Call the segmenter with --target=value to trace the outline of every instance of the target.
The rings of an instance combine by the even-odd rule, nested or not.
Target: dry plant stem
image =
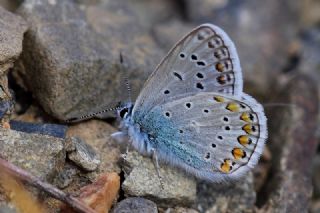
[[[69,195],[58,189],[50,184],[46,183],[31,175],[24,170],[20,168],[17,167],[9,162],[5,160],[0,156],[0,168],[5,170],[9,173],[23,181],[37,188],[46,192],[51,196],[54,198],[59,200],[67,204],[71,207],[76,211],[80,213],[94,213],[96,212],[75,198]]]

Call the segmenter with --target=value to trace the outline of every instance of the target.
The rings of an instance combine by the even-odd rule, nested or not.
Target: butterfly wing
[[[175,99],[184,97],[201,92],[216,92],[233,95],[239,97],[242,95],[242,75],[238,55],[233,43],[224,31],[218,27],[210,24],[204,24],[194,29],[175,45],[168,54],[162,61],[148,79],[136,101],[133,113],[139,108],[145,109],[138,117],[143,117],[145,112],[147,112],[152,106],[162,104],[171,101]]]
[[[194,95],[181,98],[161,105],[155,106],[148,112],[140,124],[143,128],[151,137],[150,143],[157,151],[159,159],[163,160],[183,168],[201,178],[215,182],[222,182],[235,179],[242,175],[250,169],[256,164],[262,152],[267,135],[266,118],[264,114],[262,106],[249,96],[245,95],[241,98],[210,92],[202,92]]]

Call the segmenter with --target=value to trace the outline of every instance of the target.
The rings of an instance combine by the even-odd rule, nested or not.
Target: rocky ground
[[[135,1],[125,0],[0,0],[0,82],[0,156],[35,176],[76,197],[99,212],[172,212],[176,213],[191,212],[320,212],[320,152],[318,147],[319,135],[319,112],[320,52],[320,3],[315,0],[292,1],[218,0],[139,0]],[[121,73],[123,69],[128,75],[135,98],[146,79],[165,54],[180,37],[197,25],[206,22],[210,22],[222,27],[232,38],[237,47],[244,74],[244,90],[265,105],[270,135],[265,150],[258,166],[240,182],[225,186],[198,181],[173,168],[166,166],[160,167],[164,185],[161,189],[151,160],[131,151],[124,156],[126,147],[113,140],[109,135],[117,130],[117,124],[110,113],[103,115],[103,119],[94,119],[74,124],[65,124],[64,120],[109,107],[126,98]],[[72,211],[34,186],[28,188],[50,212]],[[0,212],[17,212],[4,187],[0,187]],[[123,57],[124,67],[120,62],[120,53]]]

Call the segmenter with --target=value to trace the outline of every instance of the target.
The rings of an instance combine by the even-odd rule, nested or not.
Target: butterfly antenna
[[[78,117],[71,118],[65,121],[65,122],[70,123],[76,122],[84,120],[95,117],[100,114],[101,114],[111,111],[116,111],[122,107],[117,106],[119,107],[116,107],[105,109],[101,111],[92,113]]]
[[[125,73],[124,78],[125,84],[127,89],[129,102],[131,103],[132,101],[131,93],[131,89],[130,85],[129,80],[127,69],[124,68],[126,68],[125,65],[123,56],[121,51],[120,53],[120,67],[121,71]]]

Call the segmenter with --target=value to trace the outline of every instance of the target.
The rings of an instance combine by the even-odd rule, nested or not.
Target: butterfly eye
[[[120,117],[122,118],[126,117],[125,116],[128,112],[128,108],[126,108],[122,109],[119,113]]]

